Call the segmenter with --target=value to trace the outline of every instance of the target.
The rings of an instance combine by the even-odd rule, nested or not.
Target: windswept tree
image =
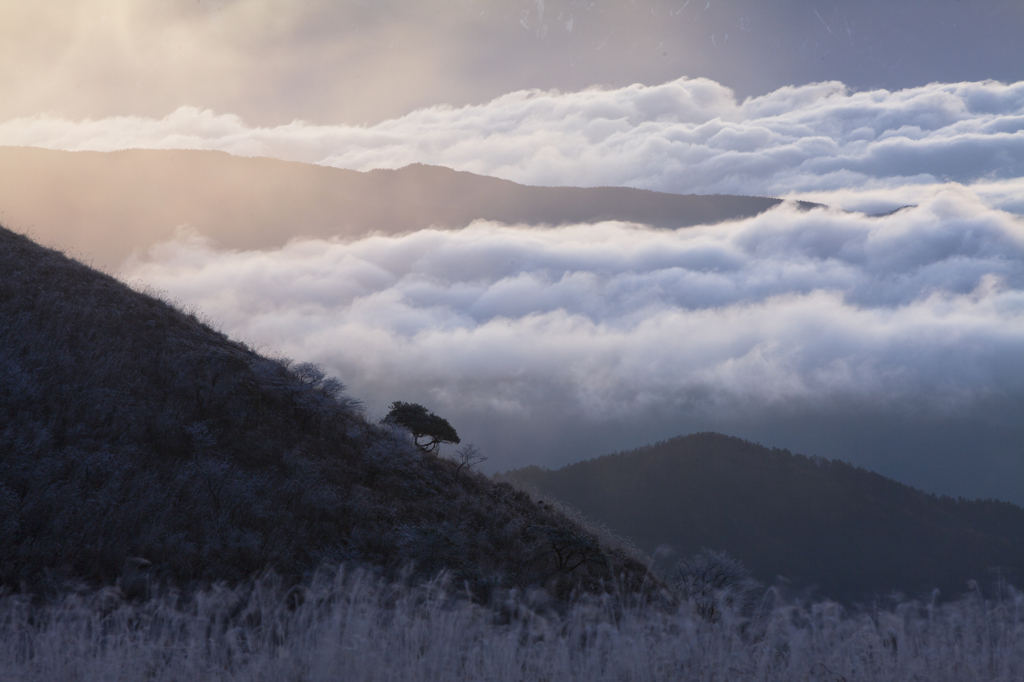
[[[418,404],[395,401],[384,421],[407,429],[413,437],[415,445],[425,453],[436,455],[442,443],[460,444],[460,439],[456,431],[447,420],[430,412],[423,406]]]

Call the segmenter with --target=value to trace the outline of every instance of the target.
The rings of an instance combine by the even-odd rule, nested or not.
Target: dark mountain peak
[[[693,555],[704,547],[726,551],[744,562],[758,579],[771,584],[780,576],[792,585],[817,588],[824,596],[851,601],[898,591],[912,594],[938,587],[949,597],[966,589],[968,580],[985,578],[989,570],[999,567],[1008,576],[1024,570],[1024,509],[1005,502],[956,500],[932,495],[845,462],[804,456],[715,433],[696,433],[566,466],[556,471],[530,467],[502,475],[565,501],[653,554],[658,547],[672,546],[676,557]]]

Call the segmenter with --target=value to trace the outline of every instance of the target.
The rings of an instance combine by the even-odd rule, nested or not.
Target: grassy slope
[[[194,581],[241,580],[269,566],[295,579],[325,564],[348,562],[377,567],[390,575],[412,561],[424,576],[446,568],[484,597],[493,586],[548,585],[552,590],[595,589],[616,573],[635,583],[646,577],[644,566],[595,544],[593,536],[555,512],[537,506],[525,495],[476,475],[458,475],[450,462],[423,458],[400,437],[365,421],[356,406],[314,368],[268,359],[210,329],[193,316],[0,227],[0,585],[40,590],[78,578],[96,584],[114,582],[130,557],[148,558],[157,577],[183,585]],[[575,552],[587,560],[572,572],[553,549]]]
[[[954,500],[927,494],[876,474],[841,462],[812,459],[722,435],[707,433],[677,438],[633,451],[606,456],[551,471],[530,467],[506,475],[565,501],[651,552],[668,543],[683,557],[706,547],[726,551],[743,561],[759,579],[772,584],[779,574],[802,586],[816,585],[823,595],[843,599],[856,599],[897,590],[912,594],[938,587],[948,596],[965,591],[969,579],[987,580],[989,567],[1003,566],[1010,581],[1018,581],[1024,566],[1024,509],[1003,502]]]

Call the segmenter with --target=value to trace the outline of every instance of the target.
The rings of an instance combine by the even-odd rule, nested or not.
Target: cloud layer
[[[75,122],[43,115],[0,123],[0,144],[43,146],[49,148],[107,150],[131,147],[218,149],[241,155],[264,155],[360,170],[422,162],[539,185],[630,186],[681,193],[777,195],[834,192],[837,199],[852,198],[848,207],[861,208],[850,192],[877,193],[896,187],[920,188],[947,181],[998,187],[989,197],[996,205],[1019,210],[1024,198],[1024,81],[1008,85],[996,82],[937,84],[901,91],[850,92],[837,81],[785,88],[739,102],[728,88],[707,79],[682,79],[655,86],[636,85],[613,90],[591,89],[573,93],[518,91],[477,106],[427,108],[369,127],[311,125],[300,121],[277,127],[251,127],[237,116],[183,107],[162,119],[123,117]]]
[[[556,417],[581,424],[685,414],[692,424],[738,423],[769,411],[814,414],[853,407],[914,415],[962,416],[982,403],[1024,393],[1024,226],[1018,217],[990,208],[964,188],[950,184],[916,207],[878,218],[824,209],[803,212],[788,204],[746,221],[672,231],[618,223],[551,228],[478,223],[460,231],[423,231],[399,237],[373,237],[351,242],[302,240],[275,251],[222,252],[197,235],[185,233],[129,263],[123,274],[199,308],[229,334],[291,356],[323,362],[379,411],[394,399],[420,399],[472,429],[474,421],[502,418],[537,424]],[[502,466],[537,461],[495,435],[486,445]]]

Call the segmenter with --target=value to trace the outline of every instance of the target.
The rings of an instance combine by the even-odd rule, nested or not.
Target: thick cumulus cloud
[[[325,364],[379,411],[394,399],[417,399],[452,417],[497,456],[497,466],[577,458],[597,453],[523,449],[524,442],[485,425],[502,419],[554,429],[664,418],[660,430],[670,436],[684,413],[691,429],[731,423],[734,430],[771,412],[817,414],[842,409],[947,417],[977,412],[977,406],[1024,394],[1024,226],[1019,217],[993,209],[964,188],[951,184],[916,206],[880,218],[826,209],[802,211],[788,204],[746,221],[672,231],[614,222],[553,228],[477,223],[461,231],[423,231],[399,237],[373,237],[351,242],[302,240],[275,251],[225,252],[187,231],[129,262],[123,273],[197,307],[229,333],[256,345]],[[567,433],[545,433],[547,448],[571,439]]]
[[[108,150],[129,147],[218,149],[242,155],[264,155],[361,170],[423,162],[539,185],[632,186],[672,192],[770,195],[867,192],[871,197],[894,187],[924,188],[939,182],[1003,184],[989,194],[997,206],[1019,208],[1024,199],[1024,83],[981,82],[931,85],[900,91],[850,92],[838,81],[784,88],[739,102],[728,88],[707,79],[681,79],[660,85],[588,90],[573,93],[518,91],[477,106],[427,108],[368,127],[312,125],[298,121],[278,127],[252,127],[236,116],[183,107],[163,119],[125,117],[76,122],[49,117],[18,119],[0,125],[0,143],[71,149]]]

